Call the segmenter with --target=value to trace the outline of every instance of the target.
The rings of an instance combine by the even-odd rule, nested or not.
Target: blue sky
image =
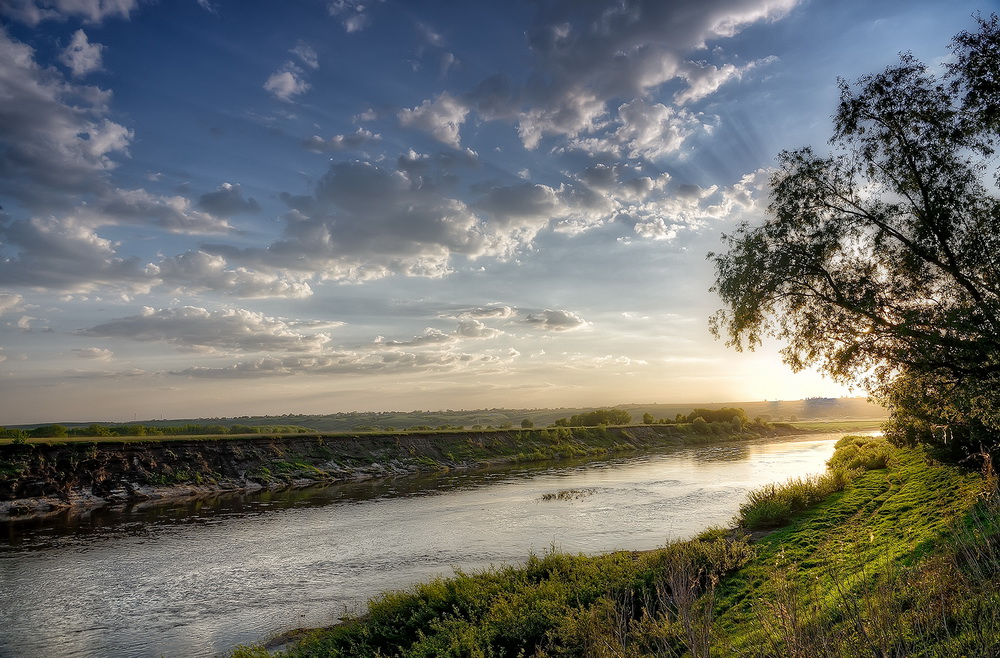
[[[379,410],[610,405],[627,402],[720,402],[849,394],[848,390],[811,372],[792,374],[770,344],[753,354],[737,354],[710,336],[706,319],[717,307],[707,255],[740,222],[764,217],[768,171],[780,149],[827,144],[840,76],[850,80],[892,64],[907,49],[933,67],[945,61],[953,34],[975,28],[974,13],[997,11],[996,1],[751,0],[430,2],[382,0],[289,0],[284,2],[209,0],[7,0],[0,13],[0,424]]]

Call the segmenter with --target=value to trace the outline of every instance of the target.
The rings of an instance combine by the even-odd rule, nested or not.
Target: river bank
[[[99,506],[204,496],[218,493],[302,486],[504,464],[625,453],[667,447],[802,433],[789,425],[752,424],[737,433],[727,424],[713,424],[699,432],[689,424],[586,428],[574,427],[517,430],[248,436],[195,438],[40,441],[0,444],[0,520],[32,518],[71,509],[84,510]]]
[[[852,472],[841,491],[828,495],[781,527],[754,540],[743,530],[709,529],[694,539],[643,552],[617,552],[588,557],[555,551],[529,557],[525,564],[442,578],[372,598],[366,613],[298,637],[279,654],[287,658],[354,656],[564,655],[695,656],[994,655],[1000,636],[1000,594],[994,580],[1000,564],[999,496],[995,480],[935,462],[921,449],[893,449],[883,442],[870,451],[887,459],[867,460],[863,439],[841,441],[832,461]],[[272,654],[259,646],[238,648],[233,657],[258,658]],[[776,487],[780,494],[795,495],[801,484]]]

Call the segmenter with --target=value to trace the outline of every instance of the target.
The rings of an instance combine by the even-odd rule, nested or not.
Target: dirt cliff
[[[71,442],[39,442],[0,445],[0,517],[45,513],[71,506],[90,506],[171,497],[202,495],[219,491],[302,485],[494,464],[599,455],[654,448],[707,439],[687,435],[680,429],[669,424],[631,427],[563,428],[499,431],[334,435],[283,435],[224,438]]]

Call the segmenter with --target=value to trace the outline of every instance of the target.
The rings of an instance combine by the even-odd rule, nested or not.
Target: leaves
[[[992,166],[992,145],[1000,126],[1000,26],[996,15],[980,22],[980,33],[962,33],[954,39],[955,61],[940,78],[910,54],[902,55],[899,64],[859,79],[853,86],[842,81],[830,156],[821,156],[808,147],[779,154],[779,168],[771,179],[772,197],[767,220],[758,227],[745,223],[726,239],[728,253],[710,255],[716,264],[716,290],[725,305],[709,322],[713,332],[738,349],[753,348],[767,334],[786,342],[782,357],[795,369],[816,365],[838,380],[860,384],[906,417],[908,404],[919,410],[925,438],[934,436],[929,427],[938,424],[1000,429],[994,414],[976,410],[1000,407],[1000,202],[983,181]],[[967,400],[956,406],[912,391],[903,381],[935,382],[934,391]]]

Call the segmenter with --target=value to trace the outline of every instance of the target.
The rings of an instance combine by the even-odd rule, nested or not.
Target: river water
[[[180,504],[96,510],[88,514],[0,524],[0,657],[212,656],[226,653],[239,643],[258,642],[293,628],[329,625],[346,613],[362,610],[365,601],[380,592],[451,573],[522,562],[530,552],[542,553],[553,547],[575,553],[653,549],[671,540],[688,538],[713,525],[728,525],[749,489],[822,470],[840,433],[694,447],[627,458],[488,471],[461,472],[248,495],[234,495]]]

